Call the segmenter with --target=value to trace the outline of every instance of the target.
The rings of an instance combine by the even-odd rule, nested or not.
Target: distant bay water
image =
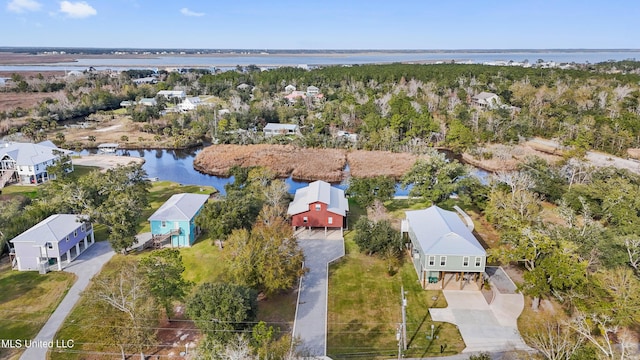
[[[481,63],[502,61],[529,62],[534,63],[539,59],[561,63],[593,63],[634,59],[640,59],[640,50],[586,50],[560,51],[551,50],[547,51],[504,51],[490,52],[486,51],[470,52],[451,51],[433,52],[409,52],[405,53],[375,52],[327,54],[254,54],[247,55],[237,54],[205,55],[190,56],[186,55],[149,55],[145,57],[107,56],[96,58],[79,58],[74,62],[64,62],[52,64],[0,65],[0,71],[24,71],[81,70],[93,67],[99,70],[112,69],[163,68],[167,67],[230,68],[237,66],[255,65],[264,67],[297,66],[303,64],[310,66],[372,64],[403,62],[422,62],[426,63],[443,62],[456,62]]]

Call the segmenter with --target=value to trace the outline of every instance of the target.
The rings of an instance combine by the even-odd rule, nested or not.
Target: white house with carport
[[[55,178],[48,173],[48,168],[58,162],[63,160],[65,155],[69,155],[73,151],[58,148],[55,144],[48,140],[36,144],[32,143],[0,143],[0,189],[8,183],[33,184],[40,184]],[[68,157],[69,171],[73,171],[73,166],[70,158]]]
[[[406,219],[402,221],[402,232],[408,239],[413,263],[423,289],[443,289],[455,284],[455,288],[463,289],[468,286],[476,286],[482,281],[486,263],[486,251],[470,230],[473,224],[465,224],[459,214],[453,211],[448,211],[436,206],[432,206],[426,209],[409,211],[405,211]],[[464,217],[471,221],[469,217]]]
[[[92,226],[84,216],[69,214],[54,214],[9,241],[13,246],[11,257],[13,268],[22,271],[39,271],[43,273],[51,269],[61,270],[68,265],[78,256],[95,242]]]

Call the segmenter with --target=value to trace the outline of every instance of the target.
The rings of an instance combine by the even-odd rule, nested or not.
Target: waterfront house
[[[280,135],[301,135],[299,126],[295,124],[268,123],[263,129],[263,133],[265,137],[270,137]]]
[[[294,199],[289,205],[287,213],[291,218],[291,223],[294,228],[298,227],[317,228],[324,228],[326,233],[327,228],[338,228],[342,230],[346,225],[346,218],[349,207],[347,199],[343,190],[332,186],[328,183],[323,181],[316,181],[311,183],[306,187],[296,190]]]
[[[445,210],[436,206],[432,206],[426,209],[406,211],[406,218],[402,223],[402,233],[409,239],[413,264],[418,274],[419,280],[424,289],[442,289],[452,284],[461,289],[467,285],[471,285],[473,280],[481,283],[486,263],[486,251],[470,230],[472,223],[465,224],[457,212]],[[472,221],[465,215],[466,220]]]
[[[95,242],[92,225],[83,216],[70,214],[54,214],[19,235],[10,241],[13,247],[11,254],[12,268],[22,271],[39,271],[43,273],[51,270],[61,270],[68,265],[79,255]]]
[[[69,165],[70,172],[73,168],[70,157],[65,158],[64,156],[70,154],[70,150],[61,149],[51,142],[47,140],[36,144],[32,143],[0,143],[0,188],[4,187],[5,184],[14,182],[22,184],[39,184],[55,178],[48,173],[48,168],[60,161],[66,161]]]
[[[195,218],[199,213],[208,199],[210,195],[200,194],[181,193],[174,195],[170,198],[155,212],[149,218],[151,228],[152,236],[159,243],[169,240],[172,247],[187,247],[193,245],[200,230],[195,224]]]

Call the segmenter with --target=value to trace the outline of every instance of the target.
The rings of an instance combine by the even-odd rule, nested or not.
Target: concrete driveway
[[[296,234],[305,255],[305,261],[304,265],[308,268],[308,272],[301,279],[298,302],[293,331],[293,335],[301,340],[300,350],[308,356],[321,357],[326,356],[327,304],[328,276],[328,267],[329,263],[345,255],[344,241],[339,231],[330,231],[325,238],[324,231],[311,231],[305,230]]]
[[[448,322],[457,325],[466,345],[464,353],[485,351],[490,352],[496,352],[512,350],[531,350],[522,339],[517,328],[517,318],[520,314],[524,306],[524,300],[522,294],[497,295],[490,306],[480,291],[443,290],[443,293],[448,303],[448,307],[443,309],[428,309],[434,321]]]
[[[104,265],[114,254],[110,244],[105,241],[95,243],[79,256],[68,266],[63,270],[76,274],[77,280],[69,290],[67,294],[47,321],[34,340],[38,344],[53,341],[56,333],[80,297],[81,292],[84,291],[92,277],[100,271]],[[46,359],[46,355],[49,348],[32,346],[28,348],[19,359],[24,360],[39,360]],[[56,339],[62,344],[68,344],[75,339]]]

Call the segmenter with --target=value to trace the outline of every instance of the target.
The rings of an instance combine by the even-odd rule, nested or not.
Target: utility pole
[[[396,331],[396,339],[398,343],[398,360],[400,360],[402,357],[402,334],[401,329],[402,325],[398,323],[398,327]]]
[[[406,313],[407,299],[405,298],[405,294],[403,286],[401,286],[401,293],[402,315],[402,332],[403,348],[406,352],[407,348],[407,344],[406,327]]]

